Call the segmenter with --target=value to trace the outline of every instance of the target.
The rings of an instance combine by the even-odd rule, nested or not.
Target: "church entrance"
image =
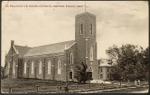
[[[73,80],[72,79],[72,72],[70,72],[69,75],[69,79]]]
[[[94,79],[92,77],[92,71],[93,71],[91,66],[89,66],[86,71],[87,73],[87,78],[90,80]]]
[[[89,80],[90,80],[94,79],[92,77],[92,72],[87,72],[87,76]]]

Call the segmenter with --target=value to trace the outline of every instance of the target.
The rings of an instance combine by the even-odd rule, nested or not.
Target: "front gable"
[[[18,55],[16,54],[20,54],[19,53],[15,47],[13,46],[12,48],[11,46],[8,52],[7,57],[11,57],[13,53],[13,56]]]

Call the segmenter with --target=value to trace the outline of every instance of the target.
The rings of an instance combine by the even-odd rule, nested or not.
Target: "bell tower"
[[[97,57],[97,51],[96,34],[96,17],[95,15],[88,12],[86,12],[76,15],[75,20],[75,40],[77,44],[77,63],[86,63],[86,65],[88,66],[87,73],[88,71],[90,75],[93,79],[97,79],[98,75]]]

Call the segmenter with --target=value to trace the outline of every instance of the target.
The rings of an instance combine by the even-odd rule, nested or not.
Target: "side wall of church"
[[[28,57],[24,58],[23,65],[24,63],[23,68],[24,69],[22,73],[23,73],[23,77],[26,78],[33,78],[40,79],[55,80],[65,81],[66,80],[65,75],[66,72],[64,71],[66,71],[65,68],[66,59],[65,58],[64,53],[58,53],[60,54],[44,55],[40,56],[36,56]],[[59,65],[59,69],[61,70],[58,70],[58,63]],[[32,70],[33,69],[35,70]]]
[[[55,59],[56,63],[55,61],[55,80],[62,81],[66,81],[66,76],[65,78],[66,72],[66,64],[65,66],[66,62],[66,58],[63,54],[63,56],[57,56]],[[60,67],[60,72],[59,70],[59,66],[57,65],[61,64]],[[60,62],[60,63],[59,64],[59,62]]]

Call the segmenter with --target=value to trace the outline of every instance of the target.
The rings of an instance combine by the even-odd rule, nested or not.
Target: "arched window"
[[[93,46],[91,46],[90,51],[90,61],[93,61]]]
[[[51,60],[49,60],[48,63],[48,74],[51,74]]]
[[[61,60],[59,58],[58,63],[58,74],[61,74]]]
[[[6,66],[7,64],[6,69],[6,74],[9,74],[10,68],[10,62],[7,62]]]
[[[31,74],[34,74],[34,62],[32,60],[31,67]]]
[[[16,66],[14,65],[16,65],[14,61],[13,63],[13,74],[15,74],[15,72]]]
[[[83,24],[80,24],[80,34],[83,34]]]
[[[27,62],[24,62],[24,74],[26,74],[26,69],[27,71],[26,67],[27,69]]]
[[[39,74],[43,73],[42,72],[42,61],[40,61],[39,64]]]
[[[90,24],[90,31],[89,29],[91,35],[92,33],[93,35],[92,31],[93,33],[92,29],[93,31],[92,26],[92,24]]]
[[[70,53],[70,64],[74,64],[74,58],[73,53]]]

